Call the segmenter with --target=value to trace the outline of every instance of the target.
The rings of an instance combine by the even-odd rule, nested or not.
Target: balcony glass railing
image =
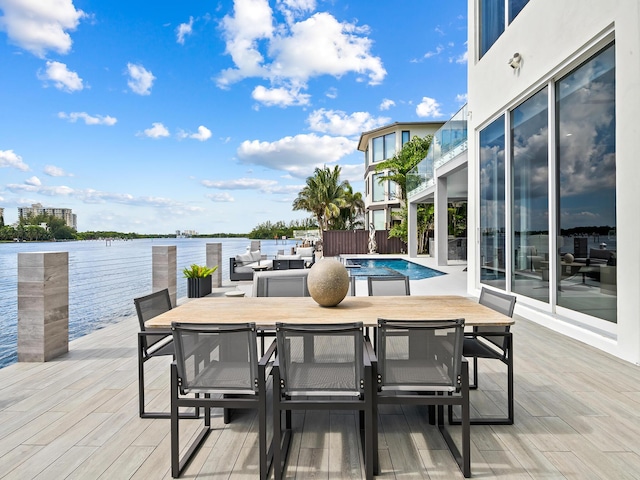
[[[435,133],[430,147],[426,157],[407,174],[407,192],[409,197],[417,194],[433,185],[434,177],[434,170],[445,164],[462,153],[467,150],[467,105],[465,104],[458,112]]]

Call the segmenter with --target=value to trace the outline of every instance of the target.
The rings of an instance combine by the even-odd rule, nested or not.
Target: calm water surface
[[[152,245],[177,245],[178,273],[191,263],[205,264],[207,243],[222,243],[222,282],[229,282],[229,257],[245,252],[251,241],[245,238],[221,239],[188,238],[184,239],[146,239],[108,242],[102,241],[54,242],[48,243],[0,243],[0,368],[16,361],[17,327],[17,255],[21,252],[69,251],[69,334],[70,340],[91,332],[135,314],[133,298],[150,293],[152,286],[151,269]],[[290,250],[296,241],[282,241],[262,240],[262,253],[274,255],[278,249]],[[178,274],[178,298],[186,297],[186,280]]]

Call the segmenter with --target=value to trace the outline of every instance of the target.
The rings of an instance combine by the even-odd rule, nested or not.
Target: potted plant
[[[187,280],[187,294],[188,298],[199,298],[210,294],[212,290],[212,279],[211,275],[217,270],[218,266],[210,267],[194,264],[189,267],[183,269],[183,275]]]

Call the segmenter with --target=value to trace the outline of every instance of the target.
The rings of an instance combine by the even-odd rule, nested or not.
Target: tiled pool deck
[[[169,420],[137,418],[136,318],[132,318],[71,342],[69,354],[44,364],[15,364],[0,370],[0,477],[15,479],[126,479],[170,479],[169,440]],[[640,477],[640,368],[516,316],[514,331],[516,423],[511,426],[472,426],[472,474],[474,478],[529,479],[628,479]],[[354,415],[331,411],[294,414],[294,438],[286,478],[309,479],[363,478]],[[462,478],[437,430],[427,424],[422,409],[389,407],[380,411],[380,478]],[[257,477],[257,443],[254,414],[241,414],[226,426],[217,414],[213,423],[216,428],[182,477],[205,479],[253,479]],[[476,414],[493,415],[504,406],[504,371],[492,361],[481,365],[481,390],[473,392],[472,404]],[[449,275],[411,282],[413,294],[465,294],[466,273],[463,266],[436,267],[426,258],[419,262],[446,271]],[[168,359],[155,359],[149,362],[147,393],[153,408],[168,408]],[[199,422],[183,421],[183,439],[194,433]],[[366,284],[357,285],[357,294],[365,294]]]

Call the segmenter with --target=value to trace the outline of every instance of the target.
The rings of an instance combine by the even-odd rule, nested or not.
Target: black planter
[[[212,278],[209,274],[209,276],[202,278],[187,278],[187,294],[188,298],[199,298],[208,295],[212,292]]]

